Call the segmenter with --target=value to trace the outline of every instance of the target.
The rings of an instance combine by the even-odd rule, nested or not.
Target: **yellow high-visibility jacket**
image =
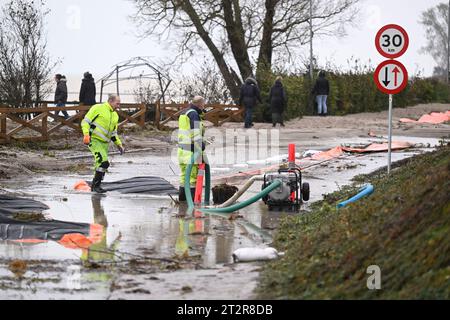
[[[106,143],[112,141],[118,146],[123,145],[117,133],[119,117],[117,113],[113,109],[108,102],[92,106],[82,122],[81,126],[84,135],[90,135],[91,137]]]

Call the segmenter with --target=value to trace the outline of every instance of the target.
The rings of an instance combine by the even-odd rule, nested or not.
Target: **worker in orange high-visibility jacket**
[[[95,173],[91,188],[93,192],[101,193],[105,193],[105,190],[101,188],[101,183],[110,165],[108,159],[109,145],[111,141],[115,143],[121,154],[123,154],[125,150],[117,133],[119,117],[116,110],[120,105],[120,97],[116,95],[110,95],[107,102],[103,104],[99,104],[92,106],[82,122],[81,126],[84,136],[83,142],[88,146],[94,157],[95,165]]]

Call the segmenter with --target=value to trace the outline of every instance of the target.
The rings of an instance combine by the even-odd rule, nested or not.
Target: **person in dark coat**
[[[92,106],[96,104],[96,87],[94,79],[91,73],[87,72],[85,73],[84,74],[84,78],[83,78],[80,90],[79,99],[80,104],[90,106]]]
[[[287,97],[286,96],[286,92],[283,86],[281,77],[277,77],[274,85],[270,91],[269,98],[271,109],[273,127],[276,127],[277,122],[283,127],[284,127],[283,117],[283,113],[286,108]]]
[[[256,106],[258,102],[262,103],[260,92],[259,88],[255,79],[250,77],[246,79],[245,84],[241,88],[239,103],[240,105],[245,107],[245,128],[251,128],[253,125],[253,110]]]
[[[57,84],[56,88],[55,93],[54,101],[56,105],[56,107],[65,107],[68,98],[67,81],[66,77],[60,74],[56,74],[55,76],[55,80]],[[63,115],[65,119],[69,118],[67,111],[63,110],[62,111]],[[57,116],[59,115],[59,111],[56,111],[55,115]]]
[[[316,82],[314,87],[312,93],[316,95],[316,99],[318,106],[318,115],[323,116],[327,116],[328,111],[327,104],[327,99],[329,95],[330,89],[329,81],[326,79],[326,75],[324,71],[320,71],[319,76],[319,77]]]

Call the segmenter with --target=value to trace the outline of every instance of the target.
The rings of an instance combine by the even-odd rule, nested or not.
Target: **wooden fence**
[[[206,106],[205,120],[211,122],[216,126],[220,126],[227,122],[242,122],[244,117],[244,110],[241,106],[233,105],[211,104]],[[188,106],[188,104],[164,104],[156,103],[155,125],[157,128],[161,128],[169,122],[172,121],[177,121],[179,117],[184,111]]]
[[[86,106],[68,103],[65,107],[49,107],[47,103],[41,103],[38,107],[32,108],[12,108],[0,105],[0,144],[9,143],[12,141],[47,141],[52,138],[62,136],[62,129],[73,129],[69,132],[65,130],[65,135],[72,134],[82,135],[80,123],[91,106]],[[205,120],[211,122],[216,126],[220,126],[227,122],[243,122],[244,109],[239,106],[233,105],[227,105],[213,104],[206,106],[206,112]],[[151,107],[144,104],[122,104],[117,111],[120,118],[119,129],[129,123],[135,124],[143,128],[146,123],[146,114],[151,112]],[[178,121],[179,116],[183,113],[188,104],[161,104],[158,102],[154,107],[154,115],[153,119],[149,119],[158,129],[163,128],[169,121]],[[71,113],[70,117],[66,119],[60,116],[56,116],[55,113],[63,110]],[[51,123],[48,118],[53,119]]]
[[[66,127],[73,129],[71,134],[82,135],[81,126],[81,122],[91,106],[76,105],[61,107],[48,107],[48,103],[44,103],[36,108],[12,108],[0,106],[0,144],[9,143],[13,140],[18,141],[47,141],[51,138],[61,134],[61,129]],[[118,112],[120,119],[119,129],[128,123],[133,123],[141,127],[145,127],[145,117],[147,109],[145,105],[141,104],[122,104]],[[63,111],[75,111],[75,114],[71,115],[68,119],[60,116],[56,116],[54,112]],[[48,122],[49,118],[53,119],[53,122]],[[28,121],[24,118],[32,118]],[[29,117],[22,117],[27,114]]]

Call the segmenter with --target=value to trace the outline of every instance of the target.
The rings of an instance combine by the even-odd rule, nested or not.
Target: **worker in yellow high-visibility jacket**
[[[178,159],[181,172],[179,195],[179,201],[186,201],[185,194],[185,185],[186,179],[189,179],[192,197],[195,195],[195,189],[198,172],[198,165],[204,161],[203,156],[204,156],[205,144],[204,140],[205,128],[203,120],[204,116],[205,98],[198,96],[193,99],[191,104],[183,113],[179,118],[178,143]],[[194,165],[190,177],[186,177],[186,170],[194,153],[198,154],[199,158],[194,160]]]
[[[94,157],[95,165],[95,173],[91,188],[93,192],[101,193],[105,193],[105,190],[101,188],[101,183],[110,164],[108,160],[109,145],[112,140],[119,150],[122,155],[124,152],[124,148],[117,132],[119,117],[116,110],[120,105],[120,97],[116,95],[110,95],[107,102],[103,104],[99,104],[92,106],[82,122],[81,126],[84,136],[83,142],[88,146]]]

